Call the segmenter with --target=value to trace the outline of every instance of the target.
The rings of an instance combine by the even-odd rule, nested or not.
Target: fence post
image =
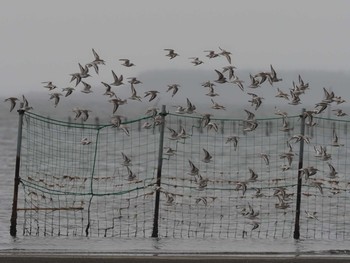
[[[10,231],[10,235],[14,237],[16,236],[17,230],[16,225],[17,227],[17,216],[18,194],[18,189],[20,181],[19,173],[20,169],[20,158],[21,152],[22,132],[22,128],[23,118],[25,110],[21,108],[23,108],[23,104],[22,102],[19,111],[18,109],[19,117],[18,125],[17,144],[16,161],[15,168],[14,189],[12,211],[10,222],[11,222]]]
[[[296,208],[295,218],[294,235],[294,239],[299,239],[300,237],[300,223],[299,225],[300,217],[300,213],[301,197],[302,177],[302,172],[301,170],[303,166],[303,162],[304,144],[304,139],[300,140],[299,156],[298,173],[297,193]],[[305,108],[302,109],[301,120],[301,124],[300,133],[303,137],[305,134],[305,119],[304,115],[305,111]]]
[[[154,212],[152,237],[158,237],[158,231],[159,211],[160,194],[161,176],[162,171],[163,151],[164,132],[165,124],[165,117],[167,114],[165,105],[162,105],[161,112],[158,114],[161,116],[160,133],[159,143],[158,160],[157,173],[157,177],[156,186],[157,184],[156,192],[155,205]]]

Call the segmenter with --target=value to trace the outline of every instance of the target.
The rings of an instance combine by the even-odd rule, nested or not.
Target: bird
[[[289,100],[289,95],[278,88],[277,89],[277,94],[274,96],[280,98],[285,98],[283,99]]]
[[[227,138],[225,143],[227,143],[225,144],[233,142],[234,146],[234,150],[236,151],[238,145],[238,141],[239,137],[237,136],[231,136]]]
[[[105,61],[99,57],[99,56],[96,51],[92,48],[92,50],[95,60],[91,62],[86,64],[87,67],[92,67],[96,70],[95,71],[97,75],[99,73],[99,69],[98,66],[101,65],[105,65]]]
[[[67,87],[65,88],[61,88],[63,89],[61,90],[66,92],[65,97],[67,97],[72,94],[75,89],[71,87]]]
[[[319,221],[319,220],[316,216],[317,212],[313,212],[311,213],[305,210],[306,216],[306,217],[310,219],[314,219]]]
[[[113,103],[114,107],[113,108],[113,115],[116,112],[120,105],[127,104],[127,100],[125,100],[127,99],[123,100],[117,97],[115,98],[113,98],[108,101],[111,103]]]
[[[196,106],[187,98],[187,107],[185,108],[185,112],[189,114],[191,114],[196,110]]]
[[[109,85],[118,86],[125,84],[123,82],[123,75],[120,75],[119,79],[118,77],[112,69],[112,73],[114,80],[114,82]]]
[[[49,89],[49,91],[50,91],[57,88],[57,86],[52,83],[54,82],[50,81],[45,81],[47,82],[42,82],[43,84],[47,84],[43,87]]]
[[[88,145],[92,143],[93,142],[86,137],[85,137],[81,140],[81,144],[84,145]]]
[[[134,84],[132,83],[130,83],[131,87],[131,97],[129,97],[129,99],[134,100],[140,101],[141,103],[141,97],[137,95],[136,89],[134,88]]]
[[[134,181],[136,178],[137,177],[135,173],[133,173],[131,169],[130,170],[129,166],[126,166],[128,174],[128,176],[127,180],[130,181]]]
[[[177,93],[180,86],[179,84],[170,84],[172,85],[168,85],[167,84],[168,88],[166,92],[168,92],[172,90],[172,97],[174,97],[176,93]]]
[[[83,81],[80,82],[83,83],[84,87],[81,91],[82,92],[88,94],[88,93],[92,93],[93,91],[90,89],[92,88],[91,85]]]
[[[112,91],[112,87],[108,84],[104,82],[100,82],[106,87],[106,89],[105,93],[102,94],[110,97],[116,96],[115,92]]]
[[[122,122],[121,116],[119,115],[113,115],[110,120],[110,124],[111,123],[113,127],[119,128],[121,126]]]
[[[173,50],[175,49],[164,49],[164,51],[168,51],[168,54],[165,55],[167,56],[171,59],[175,58],[175,57],[180,55]]]
[[[220,110],[226,110],[226,107],[222,105],[219,104],[212,99],[211,100],[211,101],[213,105],[211,108],[213,109]]]
[[[203,162],[208,163],[211,161],[212,157],[212,156],[207,150],[203,148],[202,150],[203,150],[205,155],[203,159],[202,160]]]
[[[217,52],[216,54],[214,50],[206,50],[203,52],[210,52],[205,56],[209,58],[209,59],[214,58],[219,56],[219,55]]]
[[[215,69],[215,71],[218,75],[218,79],[214,81],[221,84],[223,83],[226,83],[227,81],[223,74],[219,71]]]
[[[125,154],[122,152],[121,152],[123,160],[123,161],[122,165],[124,166],[128,166],[132,165],[131,163],[131,159]]]
[[[137,84],[142,84],[142,82],[135,77],[130,77],[126,78],[131,80],[127,81],[130,83]]]
[[[20,100],[19,99],[15,97],[11,97],[7,98],[3,101],[5,102],[9,101],[11,105],[10,108],[10,112],[13,110],[16,105],[16,102]]]
[[[330,171],[328,176],[331,178],[336,178],[336,176],[338,173],[334,167],[331,163],[327,162],[327,163],[329,167]]]
[[[244,91],[244,87],[243,85],[244,81],[239,79],[237,76],[233,76],[233,80],[230,82],[236,85],[243,91]]]
[[[60,96],[62,96],[62,94],[60,93],[53,93],[51,94],[50,95],[50,100],[53,99],[54,99],[54,107],[58,107],[57,106],[60,100]]]
[[[191,170],[189,171],[191,172],[187,173],[194,176],[199,174],[199,169],[195,166],[191,160],[188,160]]]
[[[283,80],[282,79],[277,77],[277,74],[272,65],[270,65],[271,72],[269,76],[270,76],[270,82],[271,84],[275,82],[279,82]]]
[[[225,57],[226,57],[226,58],[229,63],[230,65],[231,63],[231,56],[229,56],[233,54],[232,53],[228,51],[225,51],[227,50],[221,48],[221,47],[218,48],[222,51],[218,54]]]
[[[191,57],[188,59],[192,59],[191,63],[195,65],[193,66],[197,66],[204,63],[204,62],[197,57]]]
[[[160,91],[154,90],[149,90],[151,91],[146,91],[145,94],[144,98],[145,97],[150,96],[149,102],[155,99],[157,95],[159,92]]]
[[[209,92],[206,94],[204,94],[211,97],[218,96],[219,96],[219,94],[215,92],[213,86],[210,86],[209,88]]]
[[[79,65],[80,72],[76,73],[70,74],[72,77],[70,82],[74,81],[75,79],[76,81],[75,87],[76,86],[80,83],[80,82],[82,78],[85,78],[90,77],[90,74],[88,74],[89,70],[88,66],[83,67],[79,62],[78,66]]]
[[[135,66],[135,64],[130,62],[130,60],[128,59],[119,59],[119,61],[123,61],[124,63],[121,64],[126,67],[130,67]]]
[[[236,69],[236,67],[231,65],[223,67],[223,69],[222,73],[225,73],[227,71],[229,74],[229,80],[230,80],[235,76],[234,73],[234,69]]]

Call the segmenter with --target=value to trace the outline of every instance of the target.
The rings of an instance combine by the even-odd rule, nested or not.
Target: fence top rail
[[[25,115],[30,116],[31,118],[45,122],[49,124],[53,124],[70,127],[71,128],[81,128],[99,130],[108,127],[112,126],[114,124],[108,123],[103,123],[99,124],[95,123],[79,123],[72,121],[65,121],[56,119],[46,116],[31,112],[25,112]],[[153,118],[151,116],[143,116],[129,120],[124,120],[121,124],[129,124]],[[324,117],[314,116],[315,119],[323,120],[328,121],[334,121],[346,123],[350,122],[350,120],[335,118]],[[167,115],[185,118],[198,119],[198,120],[202,119],[202,116],[197,116],[185,114],[167,113]],[[226,118],[228,117],[223,118],[213,117],[212,120],[221,121],[241,121],[245,118]],[[261,118],[257,117],[256,120],[259,121],[267,121],[280,119],[284,118],[281,116],[274,116],[270,117],[265,117]],[[300,118],[300,115],[292,115],[287,117],[290,119]]]

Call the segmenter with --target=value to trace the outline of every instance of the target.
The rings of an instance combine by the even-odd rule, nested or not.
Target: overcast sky
[[[14,96],[34,90],[43,90],[41,81],[52,81],[61,88],[68,86],[71,73],[78,72],[78,63],[86,64],[94,59],[91,51],[93,47],[106,62],[108,70],[99,76],[99,81],[112,82],[111,69],[117,72],[136,76],[145,71],[176,68],[193,70],[193,66],[188,58],[195,56],[205,59],[205,50],[216,50],[220,47],[232,52],[233,64],[239,69],[268,70],[271,63],[278,70],[328,70],[349,73],[350,55],[350,39],[349,35],[350,15],[350,0],[293,0],[289,1],[273,0],[179,0],[175,1],[159,0],[112,0],[108,1],[84,0],[61,0],[57,1],[39,0],[23,1],[15,0],[1,1],[0,16],[1,50],[0,71],[2,96]],[[204,63],[201,69],[213,69],[228,63],[221,58],[215,62]],[[169,61],[163,48],[173,48],[181,55],[175,60]],[[119,58],[130,58],[137,66],[128,69],[120,65]]]

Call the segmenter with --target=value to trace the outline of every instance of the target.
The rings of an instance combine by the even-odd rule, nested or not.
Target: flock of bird
[[[215,101],[213,97],[218,97],[217,86],[226,84],[236,88],[250,96],[248,102],[251,107],[243,109],[248,117],[242,120],[243,132],[253,132],[259,125],[256,115],[265,98],[255,92],[267,84],[276,89],[275,98],[280,99],[291,105],[298,105],[302,103],[301,97],[310,89],[309,84],[299,75],[297,81],[293,82],[289,91],[284,91],[275,85],[283,81],[271,64],[268,70],[249,75],[250,83],[246,84],[236,73],[236,66],[232,65],[232,53],[220,47],[217,51],[213,50],[205,50],[205,56],[207,60],[193,56],[189,57],[189,63],[198,68],[209,60],[222,58],[229,64],[219,69],[214,69],[217,78],[210,80],[205,80],[197,85],[209,90],[205,95],[209,97],[212,104],[210,109],[217,110],[223,110],[227,108]],[[118,74],[111,69],[111,81],[101,81],[101,85],[105,90],[101,95],[106,96],[106,101],[112,105],[110,121],[113,126],[122,130],[129,136],[129,130],[123,123],[123,116],[117,114],[119,108],[131,101],[141,102],[145,100],[149,103],[153,101],[161,94],[162,90],[147,90],[142,96],[138,92],[137,85],[141,85],[142,81],[135,76],[131,76],[126,78],[130,88],[130,97],[121,99],[117,94],[115,88],[126,84],[123,74]],[[49,91],[49,100],[53,100],[54,107],[58,106],[62,97],[69,97],[80,88],[80,92],[90,94],[96,91],[88,81],[94,74],[98,75],[101,67],[106,65],[105,60],[100,57],[96,51],[92,49],[93,60],[83,65],[79,63],[79,71],[69,75],[71,86],[63,88],[61,92],[56,91],[60,89],[51,81],[42,81],[43,87]],[[305,119],[305,124],[309,126],[317,125],[313,116],[323,113],[331,104],[339,105],[346,102],[341,96],[337,96],[334,92],[323,88],[323,99],[311,109],[306,110],[301,117]],[[212,120],[212,113],[198,113],[195,104],[187,97],[183,105],[172,105],[177,109],[173,112],[180,114],[198,114],[201,118],[202,128],[218,131],[218,124]],[[310,137],[295,133],[287,142],[288,151],[280,155],[280,159],[286,159],[287,163],[280,168],[284,171],[290,169],[294,154],[290,143],[303,141],[310,144]],[[323,161],[327,161],[330,169],[329,176],[334,179],[337,173],[330,161],[331,157],[324,146],[315,146],[315,156]],[[208,180],[200,175],[199,168],[189,159],[189,175],[194,176],[199,190],[203,190],[207,186]],[[150,106],[145,114],[151,116],[152,122],[148,120],[141,126],[146,129],[161,124],[158,107]],[[275,207],[284,209],[288,207],[287,202],[291,196],[281,187],[276,189],[274,194],[279,200]],[[33,109],[23,95],[22,99],[15,97],[10,97],[4,100],[10,103],[10,112],[15,108],[17,102],[21,102],[20,110],[27,111]],[[176,129],[166,126],[170,133],[170,140],[187,139],[188,135],[183,127]],[[72,109],[75,120],[87,121],[89,117],[90,109],[76,107]],[[294,129],[289,125],[288,114],[276,108],[275,114],[283,117],[280,131],[288,132]],[[172,98],[180,92],[182,87],[180,83],[170,83],[162,89],[166,93],[170,93]],[[257,173],[250,168],[250,180],[238,182],[236,190],[242,190],[243,196],[246,190],[248,182],[256,181]],[[311,166],[302,168],[299,173],[307,180],[319,170]],[[257,219],[258,214],[249,203],[249,208],[242,209],[242,215],[253,220]],[[164,56],[172,61],[180,57],[179,53],[173,49],[164,49]],[[124,163],[128,170],[129,180],[134,180],[135,176],[129,167],[130,159],[122,152]],[[118,59],[122,66],[129,68],[137,66],[133,62],[125,58]],[[226,143],[232,143],[235,151],[238,146],[239,136],[232,136],[227,138]],[[212,160],[211,154],[203,148],[204,155],[203,162],[208,163]],[[339,118],[347,115],[341,108],[331,109]],[[338,137],[334,129],[332,146],[343,146],[338,141]],[[323,194],[322,185],[319,181],[315,180],[310,182]],[[175,154],[175,150],[167,146],[163,154],[171,156]],[[269,163],[269,155],[261,152],[260,156],[268,166]],[[168,205],[174,201],[174,195],[166,193]],[[305,211],[308,218],[316,218],[314,213]],[[85,138],[80,142],[85,145],[92,142]],[[258,223],[253,221],[253,229],[258,228]],[[261,194],[258,188],[256,195]]]

